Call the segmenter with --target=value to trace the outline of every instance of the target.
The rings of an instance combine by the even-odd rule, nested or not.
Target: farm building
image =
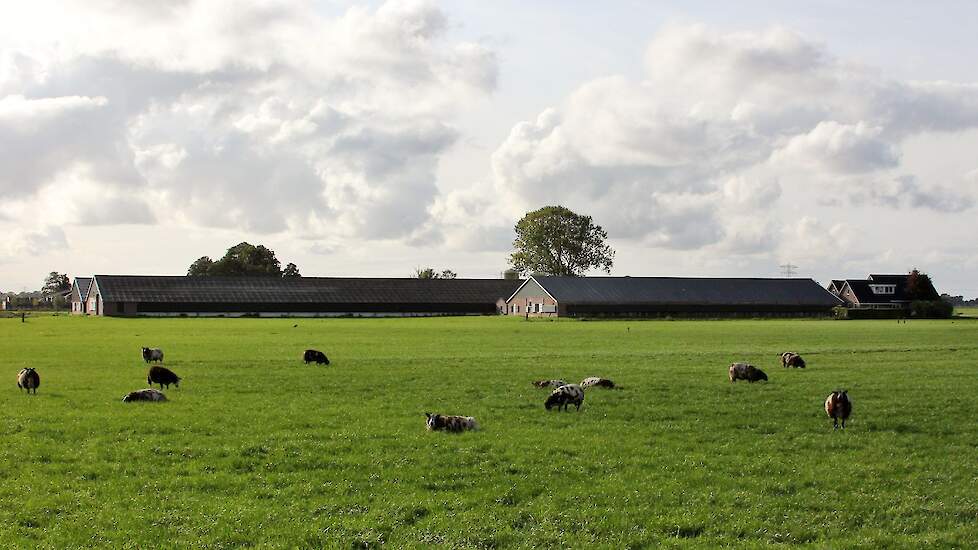
[[[507,314],[552,317],[631,316],[639,317],[690,316],[720,317],[725,316],[827,316],[841,301],[811,279],[712,278],[644,277],[567,277],[533,276],[507,299]]]
[[[501,300],[513,293],[523,281],[498,279],[336,278],[287,278],[250,276],[226,277],[143,276],[94,275],[88,293],[88,311],[93,314],[111,316],[287,316],[412,316],[496,314]]]
[[[865,279],[855,279],[833,280],[827,289],[846,303],[847,307],[865,309],[909,309],[912,299],[908,294],[908,287],[909,274],[895,275],[871,274]],[[939,295],[933,285],[928,282],[928,288],[920,289],[919,294],[934,300],[939,299]]]
[[[88,300],[88,291],[91,284],[92,278],[88,277],[76,277],[73,281],[69,297],[69,301],[71,305],[71,314],[83,314],[87,313]]]

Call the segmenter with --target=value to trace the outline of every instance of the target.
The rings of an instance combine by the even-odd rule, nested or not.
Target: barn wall
[[[556,317],[560,315],[560,308],[558,303],[548,295],[541,285],[536,281],[531,279],[515,294],[507,301],[508,311],[508,315],[513,315],[537,317]],[[536,312],[534,306],[528,313],[527,307],[536,305],[547,306],[557,309],[557,311],[549,312]]]
[[[646,317],[653,318],[676,317],[694,318],[759,317],[831,317],[833,308],[821,306],[746,305],[728,305],[716,304],[710,305],[688,304],[679,305],[661,304],[569,304],[565,315],[573,317]]]

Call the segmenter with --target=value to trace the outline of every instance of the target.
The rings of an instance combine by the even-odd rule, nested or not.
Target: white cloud
[[[25,255],[38,256],[66,249],[69,245],[65,233],[59,226],[45,226],[35,230],[16,229],[6,233],[0,238],[0,250],[4,251],[6,256],[13,257]]]

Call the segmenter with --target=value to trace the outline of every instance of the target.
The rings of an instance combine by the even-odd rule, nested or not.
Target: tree
[[[286,266],[282,273],[282,278],[302,278],[298,268],[295,264],[290,262]]]
[[[423,269],[419,267],[415,269],[414,277],[420,279],[453,279],[457,278],[457,273],[449,269],[445,269],[440,272],[436,272],[434,268],[428,267]]]
[[[202,257],[195,261],[188,269],[188,275],[229,276],[249,275],[270,276],[283,276],[281,265],[273,251],[261,245],[255,246],[245,241],[228,249],[225,255],[217,261],[213,261],[207,256]],[[288,276],[298,276],[298,268],[292,264],[295,273]]]
[[[940,296],[937,292],[929,276],[915,268],[909,273],[905,290],[908,299],[915,301],[918,300],[928,301],[939,300]]]
[[[595,225],[591,217],[577,214],[562,206],[548,206],[526,214],[515,226],[516,238],[513,244],[515,249],[508,261],[516,271],[522,275],[533,273],[542,273],[559,276],[581,276],[594,267],[609,273],[613,264],[614,250],[606,244],[607,234],[599,225]]]
[[[51,272],[45,279],[42,289],[42,293],[46,295],[53,296],[59,295],[69,291],[71,288],[71,283],[67,274],[61,274],[57,272]]]
[[[507,268],[503,273],[503,279],[510,280],[516,280],[520,278],[519,272],[511,268]]]
[[[189,268],[187,274],[189,276],[205,276],[210,274],[210,270],[214,262],[209,256],[203,256],[192,263]]]

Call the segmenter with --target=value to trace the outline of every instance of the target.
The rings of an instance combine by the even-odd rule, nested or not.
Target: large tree
[[[437,272],[434,268],[428,267],[423,269],[419,267],[415,269],[414,277],[420,279],[453,279],[457,278],[457,273],[450,269],[444,269],[440,272]]]
[[[299,278],[302,277],[296,264],[290,262],[286,266],[282,273],[282,278]]]
[[[577,214],[562,206],[547,206],[526,214],[515,226],[514,250],[508,261],[516,271],[523,275],[535,273],[562,276],[581,276],[591,269],[600,269],[609,273],[613,264],[614,250],[606,244],[607,233],[588,216]]]
[[[905,290],[907,297],[911,300],[915,300],[930,301],[939,300],[940,296],[933,285],[929,275],[921,272],[915,268],[908,274],[907,285]]]
[[[56,272],[50,272],[50,274],[46,277],[41,290],[44,295],[59,295],[68,292],[71,288],[71,283],[67,274],[63,274]]]
[[[280,263],[273,251],[261,245],[256,246],[246,242],[243,242],[228,249],[225,255],[217,261],[213,261],[207,256],[202,257],[195,261],[188,269],[188,275],[197,276],[207,275],[212,276],[230,276],[249,275],[272,276],[299,276],[298,269],[294,264],[289,264],[292,268],[287,267],[287,274],[283,274]]]

